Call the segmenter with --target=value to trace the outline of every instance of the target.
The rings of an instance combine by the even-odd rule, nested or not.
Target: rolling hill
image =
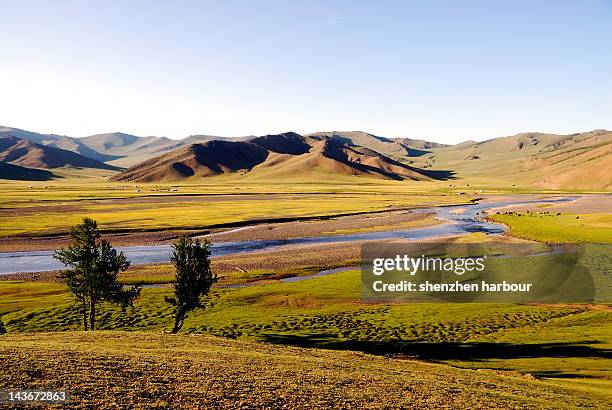
[[[400,138],[392,139],[378,136],[368,133],[360,131],[327,131],[308,134],[306,135],[310,137],[327,137],[341,141],[348,145],[361,146],[398,160],[404,160],[413,157],[417,157],[429,153],[431,148],[440,148],[447,147],[447,145],[421,140],[415,140],[407,138]]]
[[[72,151],[34,143],[30,141],[18,138],[14,136],[5,136],[0,138],[0,162],[3,162],[28,168],[42,168],[44,169],[66,167],[65,166],[85,168],[93,168],[115,170],[118,168],[112,166],[81,155]]]
[[[203,144],[192,144],[152,159],[148,160],[112,177],[111,180],[118,181],[128,181],[149,182],[171,180],[175,180],[193,176],[211,176],[250,168],[263,161],[267,155],[267,150],[251,144],[238,142],[210,141]]]
[[[411,164],[428,169],[451,169],[456,172],[458,177],[482,181],[506,181],[508,185],[527,186],[551,189],[612,189],[612,132],[605,130],[592,130],[594,131],[564,135],[540,133],[525,133],[479,142],[471,141],[444,148],[434,149],[431,153],[412,159]]]
[[[246,178],[280,178],[284,176],[314,178],[325,178],[330,175],[361,175],[400,180],[446,179],[451,177],[477,184],[528,187],[542,189],[612,189],[612,131],[600,130],[564,135],[532,132],[481,141],[468,141],[454,145],[446,145],[420,139],[383,137],[360,131],[325,131],[302,135],[289,133],[259,137],[250,136],[231,138],[200,134],[177,140],[161,137],[142,137],[119,132],[98,134],[83,138],[73,138],[51,134],[42,134],[9,127],[0,127],[0,137],[12,136],[30,141],[41,146],[67,150],[98,162],[85,165],[74,165],[74,162],[83,164],[83,159],[66,161],[74,166],[101,167],[99,162],[106,162],[107,166],[131,167],[128,172],[115,176],[120,180],[174,180],[192,176],[206,176],[236,173]],[[44,166],[63,166],[60,161],[34,159],[35,155],[31,154],[12,163],[27,167]]]
[[[244,175],[251,177],[282,177],[306,175],[314,177],[322,174],[331,175],[366,175],[379,178],[401,180],[405,179],[418,180],[427,180],[444,177],[445,173],[420,170],[404,164],[365,147],[348,144],[336,138],[325,136],[313,135],[304,137],[295,133],[290,132],[281,134],[257,137],[244,141],[230,141],[214,140],[187,146],[146,161],[114,176],[111,180],[148,182],[179,179],[194,176],[212,176],[240,171]]]
[[[90,158],[113,165],[121,167],[130,167],[163,154],[188,145],[212,141],[243,142],[259,138],[255,136],[233,137],[225,137],[197,134],[178,140],[155,136],[141,137],[120,132],[97,134],[82,138],[75,138],[51,134],[42,134],[9,127],[0,127],[0,136],[14,136],[39,144],[69,150]],[[431,149],[447,147],[447,145],[423,140],[404,138],[391,139],[360,131],[325,131],[305,135],[309,137],[328,137],[352,146],[359,146],[370,149],[395,160],[402,161],[429,153]]]
[[[128,167],[177,148],[184,145],[183,141],[179,140],[173,140],[168,138],[151,136],[147,137],[140,137],[119,132],[112,132],[114,133],[98,134],[82,138],[82,143],[99,153],[100,153],[110,158],[106,161],[114,165],[124,167]]]
[[[218,137],[200,136],[189,137],[183,140],[174,140],[163,137],[141,137],[119,132],[92,135],[84,138],[76,138],[51,134],[43,134],[10,127],[0,127],[0,137],[13,136],[42,145],[68,150],[101,162],[106,162],[117,167],[128,167],[177,148],[194,142],[198,142],[200,138],[209,139]]]
[[[130,167],[147,160],[182,147],[197,143],[201,143],[214,140],[225,141],[243,141],[251,137],[235,138],[229,138],[206,135],[193,135],[180,140],[175,140],[164,137],[149,136],[147,137],[140,137],[119,132],[99,134],[86,137],[81,139],[82,143],[93,150],[109,157],[108,163],[118,166],[125,167]]]
[[[36,144],[67,150],[98,161],[103,162],[114,159],[112,158],[114,157],[105,155],[91,148],[78,138],[74,138],[52,134],[41,134],[16,128],[0,126],[0,137],[15,137],[32,142]]]

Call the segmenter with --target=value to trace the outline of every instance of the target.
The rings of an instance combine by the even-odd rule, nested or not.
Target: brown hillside
[[[0,137],[0,161],[31,168],[57,168],[67,166],[76,167],[106,169],[116,169],[116,168],[98,161],[68,150],[38,144],[12,136]]]
[[[179,140],[175,140],[164,137],[149,136],[145,137],[140,137],[129,134],[118,132],[98,134],[79,139],[84,145],[106,156],[111,164],[124,167],[131,167],[179,148],[188,146],[192,144],[203,143],[214,140],[225,141],[243,141],[250,138],[228,138],[206,135],[195,135]]]
[[[62,149],[75,152],[83,156],[103,162],[114,159],[112,157],[96,151],[88,146],[80,139],[66,136],[51,134],[42,134],[11,127],[0,126],[0,137],[17,137],[17,138],[30,141],[36,144]]]
[[[210,141],[201,144],[193,144],[141,163],[112,178],[117,181],[131,181],[148,182],[179,179],[194,176],[211,176],[239,171],[243,171],[251,177],[266,177],[307,176],[316,174],[367,175],[375,177],[400,180],[404,179],[421,180],[436,178],[442,175],[424,171],[406,165],[370,149],[347,144],[337,139],[325,136],[317,136],[303,137],[295,133],[287,133],[257,137],[244,142]]]
[[[310,145],[307,143],[305,138],[296,133],[290,132],[276,135],[267,135],[250,139],[250,142],[273,152],[284,154],[298,155],[307,153],[310,149]]]
[[[350,146],[332,138],[323,138],[318,146],[322,155],[335,160],[352,168],[355,174],[360,175],[366,174],[377,175],[391,179],[403,180],[401,179],[423,180],[432,179],[432,175],[428,175],[425,171],[410,167],[370,149],[359,146]]]
[[[398,160],[407,160],[412,157],[418,157],[430,153],[430,150],[438,148],[446,148],[448,145],[418,139],[404,138],[385,138],[361,131],[327,131],[308,134],[307,137],[327,137],[339,140],[349,145],[353,145],[368,148],[393,159]]]
[[[416,147],[412,147],[405,143],[407,139],[392,139],[378,136],[368,133],[360,131],[327,131],[308,134],[307,137],[318,138],[326,137],[337,140],[349,146],[358,146],[368,148],[393,159],[398,160],[403,160],[415,156],[419,156],[427,152]]]
[[[430,165],[432,169],[449,169],[456,172],[457,177],[487,178],[505,180],[510,184],[535,186],[552,189],[612,189],[612,132],[604,130],[595,130],[587,132],[564,135],[530,132],[478,142],[468,142],[445,148],[438,149],[433,153],[414,159],[414,165],[421,168]]]
[[[556,141],[545,148],[531,159],[530,167],[543,169],[548,175],[538,180],[536,185],[547,188],[579,188],[586,187],[598,189],[612,189],[612,132],[595,132],[580,134],[574,138],[564,138]]]
[[[201,144],[193,144],[146,161],[110,178],[116,181],[130,181],[149,182],[167,180],[174,180],[194,176],[211,176],[241,170],[247,170],[264,161],[268,154],[267,150],[254,144],[246,142],[233,142],[212,140]]]

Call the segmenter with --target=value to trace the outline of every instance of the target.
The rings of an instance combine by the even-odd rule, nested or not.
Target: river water
[[[437,218],[447,222],[435,226],[391,231],[357,233],[353,234],[321,236],[301,238],[214,243],[211,250],[213,256],[236,254],[260,250],[266,250],[288,245],[303,245],[358,241],[370,241],[397,238],[402,238],[410,240],[420,240],[443,236],[453,236],[476,232],[481,232],[494,235],[503,233],[506,229],[503,225],[486,221],[479,218],[479,214],[490,209],[518,204],[539,203],[556,203],[572,201],[579,197],[564,197],[560,198],[488,202],[466,205],[428,208],[414,212],[435,212]],[[53,258],[53,251],[24,251],[20,252],[0,252],[0,275],[21,272],[35,272],[55,270],[64,268],[63,264]],[[171,245],[152,245],[150,246],[140,246],[118,247],[117,249],[123,251],[133,265],[168,262],[171,252]]]

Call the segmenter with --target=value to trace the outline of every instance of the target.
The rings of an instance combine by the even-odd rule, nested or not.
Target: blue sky
[[[114,1],[0,1],[0,48],[3,58],[0,67],[0,125],[78,136],[114,131],[179,138],[198,133],[231,136],[272,133],[292,130],[302,133],[324,130],[364,130],[380,135],[418,137],[447,142],[497,137],[525,131],[570,132],[612,127],[612,0],[554,1],[196,1],[192,2]]]

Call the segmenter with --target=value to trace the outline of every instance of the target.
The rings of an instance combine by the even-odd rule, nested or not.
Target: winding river
[[[437,218],[446,222],[434,226],[390,231],[369,232],[341,235],[334,235],[274,240],[262,240],[214,243],[212,247],[212,256],[228,255],[275,248],[290,245],[305,245],[344,242],[381,240],[395,238],[402,238],[410,240],[420,240],[444,236],[453,236],[476,232],[482,232],[493,235],[505,232],[505,227],[500,224],[490,222],[479,218],[479,214],[491,209],[520,204],[569,202],[579,197],[559,197],[561,198],[504,201],[496,201],[463,205],[427,208],[414,212],[435,212]],[[35,272],[55,270],[63,268],[62,264],[53,258],[53,251],[23,251],[19,252],[0,252],[0,275],[21,272]],[[171,251],[171,245],[152,245],[150,246],[133,246],[116,248],[124,252],[133,265],[168,262]]]

